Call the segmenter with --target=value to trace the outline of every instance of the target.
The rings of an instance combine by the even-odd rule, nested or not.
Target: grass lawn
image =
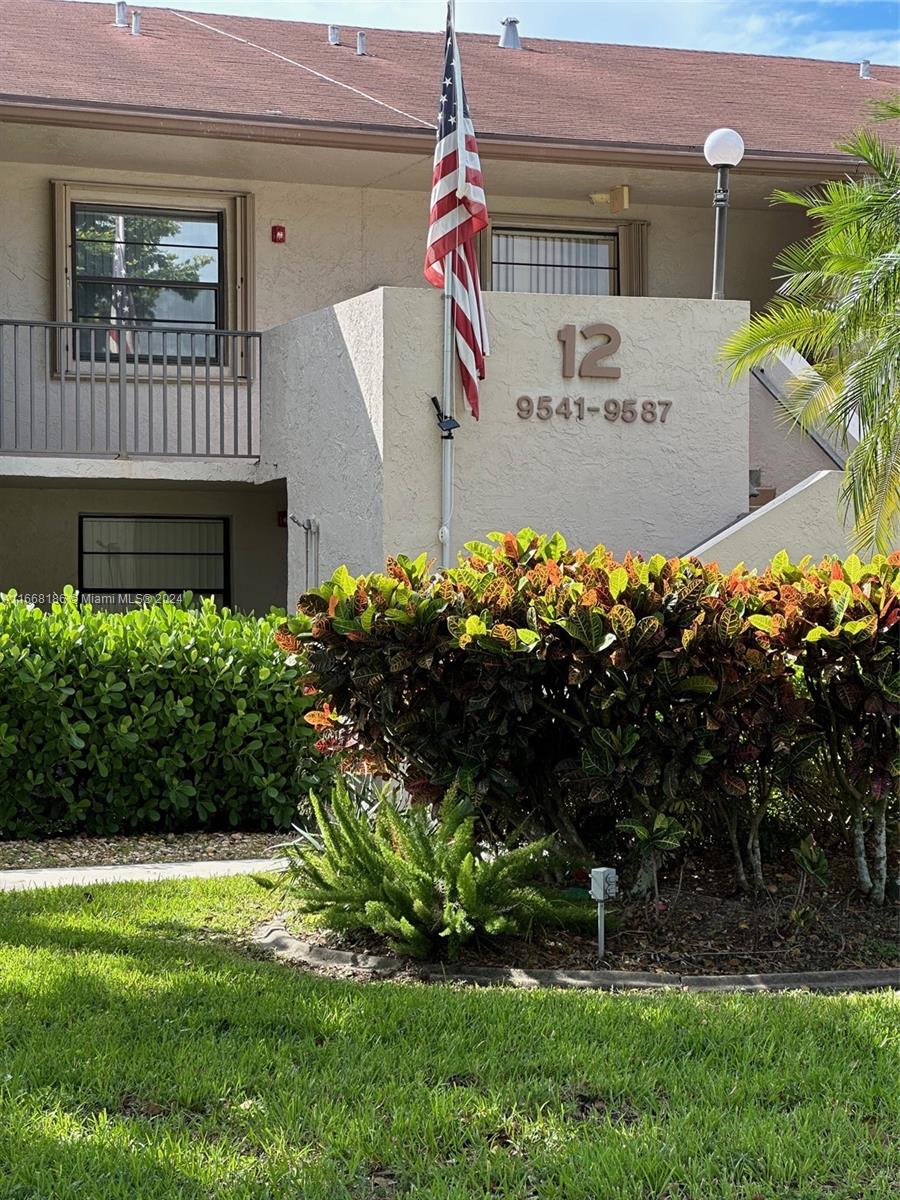
[[[559,1200],[896,1197],[900,1184],[900,1000],[897,995],[656,996],[464,990],[385,983],[360,985],[314,978],[243,954],[234,941],[278,900],[246,878],[111,886],[0,895],[0,1199],[5,1200],[195,1200],[210,1198],[510,1198]]]

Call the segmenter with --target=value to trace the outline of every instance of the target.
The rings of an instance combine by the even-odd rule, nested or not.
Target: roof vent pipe
[[[517,50],[521,49],[521,45],[517,27],[519,22],[518,18],[512,17],[507,17],[501,23],[504,27],[498,44],[502,48]]]
[[[859,73],[859,77],[862,79],[871,79],[870,66],[870,60],[865,59],[860,62]]]
[[[357,31],[356,50],[356,54],[360,56],[365,56],[367,52],[366,47],[366,33],[363,31]]]
[[[328,25],[328,44],[337,46],[340,45],[340,28],[336,25]]]
[[[127,28],[128,24],[127,11],[127,5],[125,0],[117,0],[115,7],[115,26],[119,28]]]
[[[141,12],[136,10],[132,12],[131,25],[131,34],[134,36],[139,36],[141,32]]]

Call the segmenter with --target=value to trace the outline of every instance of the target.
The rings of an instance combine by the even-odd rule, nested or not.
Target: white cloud
[[[803,57],[830,59],[855,62],[865,59],[878,63],[891,65],[898,63],[898,36],[891,29],[859,31],[832,31],[815,34],[804,40],[798,53]]]

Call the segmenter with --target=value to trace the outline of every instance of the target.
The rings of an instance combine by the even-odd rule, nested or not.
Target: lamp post
[[[713,267],[713,282],[712,299],[724,299],[724,280],[727,214],[729,195],[728,181],[730,168],[735,167],[741,162],[744,151],[744,142],[739,133],[729,128],[719,128],[710,133],[704,144],[704,155],[708,163],[718,171],[713,203],[715,214],[715,233]]]

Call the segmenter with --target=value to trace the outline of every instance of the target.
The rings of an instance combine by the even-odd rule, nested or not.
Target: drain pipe
[[[308,591],[318,585],[319,567],[319,524],[315,517],[300,520],[292,511],[289,515],[289,521],[304,531],[305,574],[304,591]]]
[[[590,876],[591,880],[590,894],[597,904],[598,934],[598,957],[602,960],[605,955],[605,904],[606,900],[615,898],[618,894],[618,880],[616,868],[600,867],[591,870]]]
[[[318,520],[314,517],[307,518],[301,521],[294,513],[290,513],[289,520],[304,531],[305,551],[305,592],[317,586],[319,581],[319,548],[320,528]]]

